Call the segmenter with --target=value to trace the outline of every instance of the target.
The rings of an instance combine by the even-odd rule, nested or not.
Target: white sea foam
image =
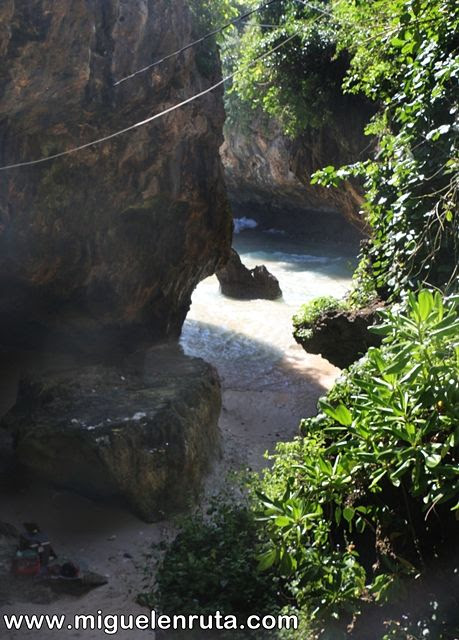
[[[234,218],[234,234],[238,234],[242,231],[248,229],[252,229],[257,228],[258,224],[255,220],[245,217],[240,218]]]
[[[273,228],[271,228],[266,230],[263,232],[271,235],[286,236],[287,234],[287,232],[285,230]]]
[[[239,301],[222,296],[217,278],[213,276],[200,283],[193,295],[193,302],[182,332],[181,344],[187,354],[202,357],[216,366],[227,384],[240,388],[257,378],[261,384],[270,384],[278,381],[273,379],[276,369],[276,362],[296,347],[292,334],[292,316],[303,303],[317,296],[328,295],[343,296],[350,287],[351,267],[345,257],[330,250],[320,255],[311,254],[316,247],[311,246],[302,255],[300,245],[292,252],[292,246],[281,238],[275,247],[269,245],[270,236],[263,234],[268,243],[260,251],[260,243],[246,235],[242,246],[236,242],[236,248],[240,253],[243,262],[249,269],[264,263],[278,279],[283,293],[283,298],[275,301],[263,300]]]

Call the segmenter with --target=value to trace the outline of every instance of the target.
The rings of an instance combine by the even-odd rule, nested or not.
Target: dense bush
[[[385,297],[397,297],[404,291],[417,287],[422,283],[452,289],[457,288],[459,235],[457,200],[458,174],[459,48],[459,6],[452,0],[380,0],[370,3],[343,0],[336,3],[337,16],[346,21],[346,27],[340,32],[341,46],[352,52],[353,57],[346,84],[347,90],[362,92],[381,103],[380,111],[368,128],[368,133],[378,137],[379,153],[374,161],[361,162],[336,170],[330,166],[317,174],[316,180],[325,185],[337,186],[343,178],[359,175],[364,178],[366,194],[365,212],[372,230],[371,245],[367,254],[370,260],[371,274],[377,289]],[[372,21],[376,12],[381,21]]]
[[[258,554],[260,532],[253,513],[245,502],[236,502],[227,496],[212,499],[211,505],[204,513],[200,511],[183,519],[178,536],[169,544],[163,545],[157,550],[157,565],[155,569],[155,585],[151,592],[141,595],[141,601],[166,613],[176,613],[211,614],[218,610],[227,615],[239,615],[255,613],[272,613],[276,607],[278,580],[274,572],[262,573],[258,571]]]
[[[158,574],[158,597],[165,609],[177,607],[250,611],[250,607],[281,607],[292,603],[314,627],[309,637],[343,637],[350,624],[357,639],[360,615],[392,603],[393,623],[386,628],[387,638],[433,637],[444,640],[459,621],[450,619],[457,607],[442,609],[442,601],[429,605],[437,590],[431,582],[422,594],[426,611],[417,609],[410,619],[410,606],[402,599],[404,586],[414,580],[413,592],[428,578],[435,560],[445,574],[449,590],[459,578],[454,564],[442,564],[446,547],[448,559],[454,558],[459,491],[459,319],[457,298],[444,301],[441,295],[424,290],[417,296],[410,295],[405,305],[383,313],[383,322],[376,330],[385,335],[382,348],[372,350],[349,370],[320,403],[321,414],[301,423],[302,436],[292,442],[279,444],[271,468],[251,484],[251,501],[241,507],[229,506],[214,522],[193,518],[166,552]],[[387,608],[373,630],[372,640],[382,639]],[[397,609],[397,599],[404,605]]]
[[[295,0],[279,0],[258,13],[254,18],[250,29],[246,30],[242,39],[238,64],[244,66],[259,55],[280,44],[284,39],[293,36],[290,42],[272,54],[267,61],[261,61],[236,77],[234,88],[239,97],[253,108],[260,108],[280,122],[289,136],[299,135],[308,127],[317,128],[324,125],[333,126],[335,112],[340,112],[356,101],[354,97],[343,94],[342,85],[349,67],[349,57],[344,49],[337,51],[337,34],[336,23],[324,14],[318,13],[310,3],[303,4]]]
[[[400,585],[400,579],[417,573],[437,555],[441,554],[444,541],[455,525],[454,510],[458,510],[459,484],[458,447],[459,441],[459,319],[454,299],[444,303],[441,296],[424,290],[417,297],[410,295],[406,308],[384,312],[384,324],[377,329],[385,335],[382,349],[373,349],[342,378],[320,405],[322,413],[302,423],[303,438],[278,448],[273,467],[265,476],[265,491],[259,496],[264,506],[262,517],[270,538],[263,556],[263,566],[277,564],[281,572],[290,576],[292,592],[300,606],[306,606],[312,616],[342,618],[359,611],[364,601],[384,602]]]

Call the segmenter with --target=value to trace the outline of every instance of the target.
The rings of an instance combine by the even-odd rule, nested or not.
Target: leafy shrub
[[[357,3],[350,0],[338,0],[335,6],[337,19],[345,22],[346,27],[341,30],[339,47],[343,47],[352,54],[351,68],[344,86],[346,91],[364,93],[382,106],[366,132],[379,139],[379,152],[375,160],[357,163],[337,170],[329,166],[315,175],[313,182],[335,187],[351,176],[361,176],[365,183],[366,199],[364,210],[372,230],[371,245],[368,252],[375,286],[383,297],[397,298],[402,292],[427,284],[443,288],[457,286],[457,270],[459,239],[457,216],[458,170],[458,132],[457,128],[459,67],[458,42],[459,8],[454,0],[377,0],[371,3]]]
[[[289,0],[280,0],[263,9],[254,17],[250,28],[245,30],[242,38],[241,51],[242,67],[264,52],[275,47],[291,35],[295,37],[283,47],[269,56],[267,62],[261,61],[235,78],[234,87],[241,100],[248,102],[255,108],[260,108],[282,124],[287,135],[294,137],[309,127],[335,126],[333,115],[344,110],[355,101],[355,97],[343,95],[342,84],[349,67],[349,59],[344,51],[337,52],[337,24],[323,13],[321,20],[317,20],[317,12],[312,6]]]
[[[243,7],[243,3],[232,0],[192,0],[188,4],[194,19],[194,25],[197,37],[201,37],[212,30],[216,30],[236,18]],[[216,34],[221,38],[221,34]]]
[[[294,334],[300,338],[307,338],[311,336],[314,324],[322,314],[331,311],[337,311],[345,308],[345,303],[331,296],[316,297],[311,301],[303,305],[297,313],[293,316]]]
[[[244,502],[239,504],[226,497],[215,498],[206,513],[199,512],[184,519],[177,537],[169,544],[162,545],[159,551],[163,551],[156,568],[156,580],[154,589],[140,598],[143,603],[158,608],[165,613],[198,614],[210,614],[218,610],[227,615],[236,615],[260,613],[272,613],[276,607],[277,591],[277,580],[272,572],[262,574],[257,570],[258,564],[259,529],[253,513]]]
[[[379,297],[375,287],[375,283],[373,277],[371,263],[367,254],[368,248],[368,244],[362,243],[359,263],[353,275],[351,288],[346,300],[351,309],[362,309],[371,305],[377,301]]]
[[[263,568],[275,565],[286,579],[299,606],[306,607],[312,617],[348,620],[362,608],[363,602],[385,602],[401,585],[400,579],[415,574],[433,555],[441,553],[443,540],[455,523],[454,510],[459,509],[459,470],[457,458],[459,439],[459,321],[456,300],[443,301],[440,294],[423,290],[418,296],[410,295],[406,307],[383,312],[384,323],[375,329],[385,335],[383,348],[373,349],[342,378],[328,396],[319,403],[323,413],[302,423],[303,437],[287,445],[279,445],[272,470],[266,472],[262,490],[259,494],[261,519],[269,538],[261,557]]]

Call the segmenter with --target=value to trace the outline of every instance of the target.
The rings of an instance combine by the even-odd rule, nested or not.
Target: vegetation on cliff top
[[[328,166],[316,174],[314,181],[335,189],[344,178],[358,177],[364,182],[366,197],[362,212],[371,227],[371,241],[362,258],[367,266],[366,275],[383,297],[396,297],[422,284],[452,289],[457,286],[459,261],[457,197],[459,160],[458,144],[459,8],[455,0],[376,0],[370,3],[357,0],[303,3],[294,0],[280,0],[257,15],[258,24],[273,23],[279,25],[277,29],[262,27],[245,31],[242,57],[250,58],[278,43],[289,34],[298,34],[293,40],[270,57],[269,63],[262,62],[236,79],[235,88],[241,97],[261,107],[284,123],[287,132],[297,133],[327,116],[333,108],[354,94],[365,95],[379,109],[366,131],[378,141],[378,152],[374,159],[339,168]]]
[[[305,338],[311,336],[314,324],[321,315],[327,312],[340,310],[346,308],[345,302],[331,296],[323,296],[314,299],[308,303],[304,304],[294,316],[293,318],[294,334],[299,338]]]

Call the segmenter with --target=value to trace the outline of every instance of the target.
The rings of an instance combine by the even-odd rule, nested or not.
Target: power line
[[[150,69],[155,67],[197,45],[218,34],[227,29],[231,26],[246,19],[252,15],[280,0],[269,0],[268,2],[240,16],[218,28],[210,32],[198,39],[167,55],[136,71],[120,79],[113,84],[117,86],[126,81]]]
[[[334,18],[336,21],[336,16],[331,12],[316,6],[309,3],[304,0],[296,0],[297,2],[306,7],[319,12],[323,14],[324,15]]]
[[[235,24],[244,20],[256,13],[266,8],[278,0],[269,0],[268,2],[230,21],[222,26],[208,33],[200,38],[169,54],[159,59],[116,81],[113,86],[117,86],[128,80],[153,68],[197,45],[222,32]],[[295,0],[300,4],[311,9],[319,12],[324,15],[332,17],[336,20],[336,16],[331,12],[318,7],[303,0]],[[280,25],[261,24],[256,26],[275,28]]]
[[[41,164],[55,159],[75,153],[93,146],[101,144],[121,135],[146,125],[196,100],[213,91],[235,77],[261,60],[267,57],[296,37],[298,30],[280,43],[269,50],[253,59],[251,62],[235,71],[210,87],[181,102],[170,107],[161,112],[141,121],[108,135],[76,147],[48,156],[33,160],[8,165],[0,167],[0,171],[2,171]]]

